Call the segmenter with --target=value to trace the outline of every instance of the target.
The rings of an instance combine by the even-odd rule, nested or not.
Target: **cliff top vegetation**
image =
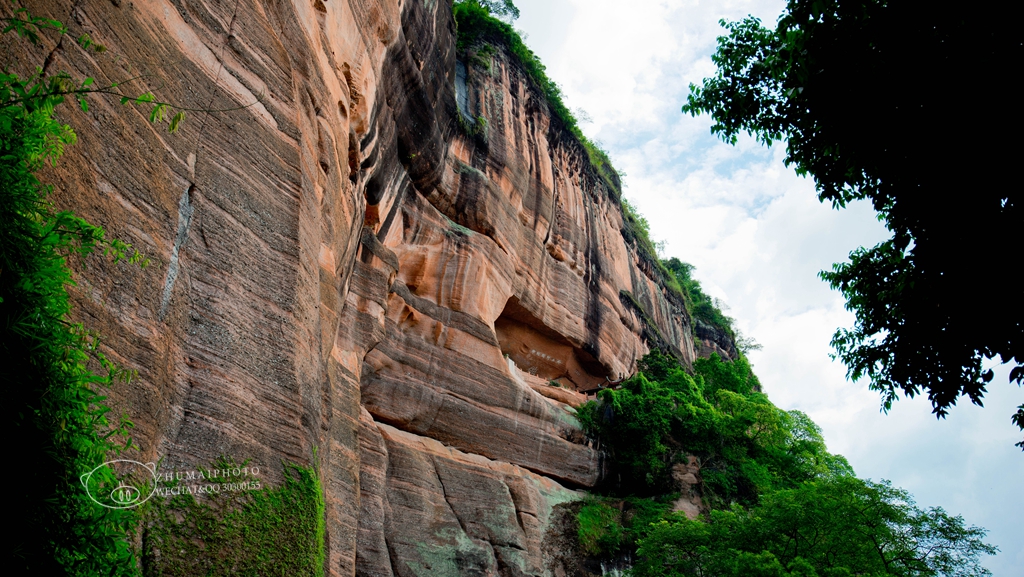
[[[485,44],[503,46],[537,87],[546,100],[552,114],[581,145],[595,171],[604,183],[611,197],[620,203],[623,216],[623,238],[636,246],[639,254],[659,276],[664,286],[684,302],[691,317],[722,330],[732,338],[736,338],[732,319],[724,315],[717,303],[703,292],[698,281],[690,277],[693,266],[674,259],[663,261],[659,258],[656,244],[651,240],[648,222],[622,194],[621,173],[615,169],[607,153],[596,143],[584,135],[576,118],[564,101],[560,86],[547,76],[546,68],[535,53],[524,43],[521,36],[509,22],[518,17],[519,11],[511,0],[457,0],[452,7],[458,30],[457,49],[461,54]]]

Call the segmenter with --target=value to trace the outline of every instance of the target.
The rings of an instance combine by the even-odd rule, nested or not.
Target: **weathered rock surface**
[[[690,455],[686,463],[677,463],[673,466],[671,474],[672,479],[679,496],[673,503],[673,510],[683,512],[689,519],[696,519],[700,514],[708,512],[703,502],[701,490],[700,465],[697,457]]]
[[[713,354],[717,354],[722,358],[728,360],[738,360],[739,352],[732,337],[722,329],[697,320],[694,324],[693,330],[697,346],[697,355],[703,357],[709,357]]]
[[[104,55],[87,53],[70,41],[17,51],[13,67],[32,67],[45,61],[102,85],[143,73],[141,83],[122,87],[137,94],[153,87],[159,99],[214,112],[190,114],[177,136],[147,122],[146,111],[121,108],[114,99],[92,98],[89,112],[60,108],[81,141],[46,178],[57,186],[54,199],[149,254],[156,264],[142,271],[92,258],[75,295],[79,316],[103,334],[114,358],[139,372],[136,381],[115,391],[111,400],[131,417],[143,460],[163,460],[164,468],[195,467],[224,454],[264,466],[268,482],[279,481],[281,460],[316,465],[324,478],[329,575],[549,574],[541,544],[553,507],[599,481],[603,462],[581,433],[570,409],[584,399],[578,393],[630,374],[654,337],[691,363],[695,354],[691,322],[644,255],[624,239],[620,203],[591,167],[586,152],[549,113],[542,95],[501,50],[486,65],[468,64],[458,94],[468,115],[486,118],[485,134],[469,134],[458,121],[454,24],[448,2],[403,0],[286,0],[282,2],[189,0],[81,2],[39,0],[32,10],[68,22],[73,36],[86,32],[109,49]]]
[[[362,460],[358,574],[369,576],[539,575],[546,571],[541,543],[555,505],[581,497],[556,482],[513,465],[458,451],[429,438],[413,435],[373,421],[368,413],[364,413],[360,435]]]

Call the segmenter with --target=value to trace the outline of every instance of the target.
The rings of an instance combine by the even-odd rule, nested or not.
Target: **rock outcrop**
[[[697,355],[703,357],[709,357],[713,354],[718,354],[721,358],[729,360],[737,360],[740,355],[733,337],[722,328],[711,325],[698,319],[693,326]]]
[[[450,5],[444,1],[349,0],[80,2],[39,0],[33,10],[69,23],[73,34],[87,32],[109,50],[96,56],[67,41],[18,52],[16,66],[49,65],[106,84],[141,74],[125,91],[156,90],[159,99],[210,112],[191,112],[176,136],[148,123],[145,111],[120,107],[116,100],[93,96],[89,112],[59,110],[81,141],[46,178],[56,186],[55,200],[144,251],[156,264],[142,271],[92,258],[75,293],[79,316],[101,332],[113,357],[139,374],[132,384],[115,390],[111,401],[133,419],[140,458],[170,467],[196,467],[222,454],[264,465],[268,482],[281,481],[281,460],[316,465],[326,492],[329,575],[549,575],[542,540],[555,507],[597,483],[603,472],[601,455],[588,443],[573,415],[585,392],[630,374],[654,334],[687,364],[695,358],[693,331],[682,304],[665,289],[649,259],[623,237],[623,214],[615,193],[590,165],[586,151],[549,111],[546,101],[517,63],[501,50],[461,62]]]

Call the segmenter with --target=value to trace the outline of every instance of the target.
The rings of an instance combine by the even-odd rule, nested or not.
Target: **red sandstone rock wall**
[[[195,108],[240,110],[190,114],[178,135],[170,135],[112,98],[93,97],[88,114],[63,106],[59,114],[77,130],[80,142],[46,178],[57,185],[56,200],[144,251],[156,264],[142,271],[92,258],[75,293],[80,318],[103,333],[115,359],[140,372],[134,382],[115,391],[112,401],[132,418],[142,459],[162,461],[162,468],[195,467],[223,454],[264,466],[267,481],[279,480],[281,460],[315,464],[323,476],[327,505],[328,570],[331,575],[547,574],[541,544],[553,506],[596,484],[602,472],[602,457],[584,440],[571,408],[584,390],[632,373],[635,359],[646,351],[643,320],[621,295],[624,290],[643,306],[655,332],[688,363],[695,357],[690,321],[623,237],[621,208],[521,71],[501,53],[466,68],[465,114],[486,118],[486,132],[470,135],[457,120],[454,21],[444,0],[138,0],[38,1],[33,10],[60,19],[108,47],[107,54],[89,54],[68,40],[30,51],[19,45],[13,66],[34,66],[51,56],[52,67],[107,83],[143,75],[125,90],[155,90],[160,99]]]

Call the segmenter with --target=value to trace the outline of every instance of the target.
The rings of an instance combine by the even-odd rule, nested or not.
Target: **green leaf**
[[[170,133],[174,133],[178,130],[180,123],[185,117],[185,111],[181,111],[175,114],[170,123],[169,130]]]

